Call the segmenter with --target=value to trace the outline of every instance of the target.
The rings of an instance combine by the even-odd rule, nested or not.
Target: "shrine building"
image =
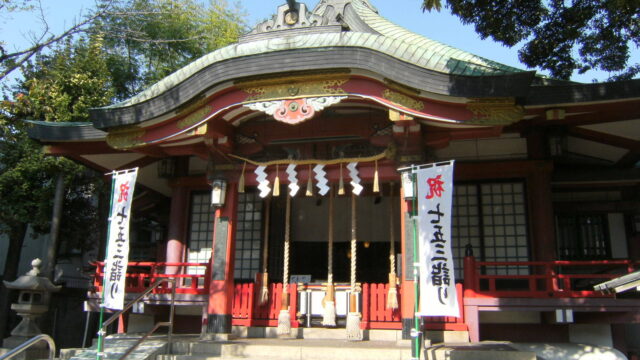
[[[587,84],[556,80],[492,61],[420,36],[386,20],[368,0],[322,0],[313,8],[292,0],[276,8],[274,15],[232,44],[201,57],[128,100],[91,111],[91,123],[34,122],[29,135],[42,143],[48,155],[66,157],[101,172],[139,167],[132,215],[131,254],[127,277],[127,298],[143,292],[155,278],[177,277],[176,330],[220,334],[277,327],[280,310],[288,311],[291,328],[323,327],[326,301],[335,302],[335,327],[344,329],[348,312],[359,312],[361,330],[396,330],[409,339],[414,322],[414,259],[411,199],[405,198],[399,168],[455,160],[451,243],[461,317],[427,317],[420,326],[431,334],[461,333],[470,341],[490,340],[570,342],[588,330],[597,333],[601,341],[624,352],[638,346],[624,334],[640,334],[640,301],[636,292],[615,295],[593,290],[595,285],[639,269],[640,250],[640,80]],[[145,301],[144,311],[129,316],[128,325],[140,328],[147,319],[165,316],[170,290],[158,287]],[[87,296],[87,310],[98,312],[103,268],[98,264],[93,288]],[[388,301],[390,290],[398,307]]]

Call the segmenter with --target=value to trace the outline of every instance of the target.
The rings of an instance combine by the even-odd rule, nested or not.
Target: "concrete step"
[[[518,350],[506,343],[494,342],[483,342],[479,343],[445,344],[430,347],[425,350],[425,359],[428,360],[520,360],[537,360],[536,353],[531,351],[524,351]]]
[[[238,340],[222,345],[222,360],[241,359],[282,360],[396,360],[410,359],[411,355],[410,346],[398,345],[394,342],[376,341],[351,342],[344,340],[293,339],[289,340],[269,339],[249,339],[245,340]]]
[[[147,339],[141,344],[128,356],[127,360],[153,360],[158,355],[166,352],[166,336],[154,336]],[[106,359],[119,359],[127,350],[133,346],[140,336],[123,334],[121,335],[115,335],[105,338],[103,351],[106,355]],[[94,345],[93,347],[82,351],[76,352],[70,357],[70,360],[95,360],[97,350]]]
[[[193,340],[191,341],[177,341],[172,344],[172,354],[177,355],[200,355],[219,356],[221,352],[221,347],[223,342],[211,340]]]
[[[346,329],[342,328],[327,328],[313,327],[311,328],[302,328],[292,329],[292,337],[300,339],[335,340],[346,340]],[[252,327],[234,326],[232,336],[236,338],[278,338],[276,327]],[[469,338],[468,331],[427,331],[427,339],[432,343],[469,343]],[[364,330],[364,340],[379,341],[411,342],[408,340],[402,340],[402,330]],[[234,340],[232,338],[227,340]]]
[[[185,355],[187,354],[177,355],[162,354],[156,356],[156,360],[220,360],[220,355],[210,355],[212,356],[206,355]]]

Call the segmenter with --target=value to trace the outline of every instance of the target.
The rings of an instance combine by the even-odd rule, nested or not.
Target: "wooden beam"
[[[159,159],[155,157],[145,156],[145,157],[138,159],[118,167],[117,171],[118,170],[134,168],[136,167],[143,168],[149,165],[158,161]]]
[[[630,151],[622,157],[618,161],[615,165],[619,168],[626,168],[635,167],[635,166],[639,161],[640,163],[640,152]]]
[[[111,154],[127,153],[125,151],[117,150],[112,148],[103,141],[97,141],[93,142],[63,142],[52,144],[44,144],[44,152],[49,155],[65,156],[78,155],[88,155]]]
[[[579,127],[572,127],[568,129],[569,135],[583,139],[630,150],[636,152],[640,152],[640,141],[635,140],[628,138],[610,134]]]

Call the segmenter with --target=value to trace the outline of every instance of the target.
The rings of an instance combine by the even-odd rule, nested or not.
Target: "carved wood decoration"
[[[520,106],[516,105],[513,98],[478,98],[467,103],[467,107],[473,114],[472,120],[467,122],[469,124],[473,124],[491,126],[504,126],[509,125],[521,120],[524,114],[524,109]]]
[[[299,99],[284,100],[260,102],[245,104],[245,106],[253,110],[263,112],[274,117],[274,119],[291,125],[295,125],[312,118],[318,112],[347,98],[346,96],[331,96],[329,97],[301,98]]]

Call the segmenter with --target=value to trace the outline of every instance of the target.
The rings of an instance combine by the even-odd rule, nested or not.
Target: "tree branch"
[[[47,30],[44,32],[42,37],[31,47],[24,50],[11,53],[3,53],[0,57],[0,65],[5,66],[5,67],[0,74],[0,81],[7,77],[10,73],[24,64],[32,57],[43,49],[56,43],[67,37],[78,33],[84,31],[84,27],[104,15],[114,0],[110,0],[104,8],[83,21],[72,26],[61,34],[57,36],[52,36],[46,40],[42,40],[48,31],[48,24],[44,21],[45,26]],[[17,59],[8,65],[7,65],[12,59]]]

